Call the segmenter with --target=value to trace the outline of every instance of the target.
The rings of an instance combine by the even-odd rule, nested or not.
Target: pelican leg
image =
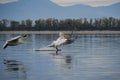
[[[58,47],[55,47],[57,51],[59,50]]]

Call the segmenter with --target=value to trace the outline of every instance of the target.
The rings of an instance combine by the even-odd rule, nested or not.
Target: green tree
[[[35,20],[35,28],[38,30],[44,30],[45,26],[45,20],[43,19],[38,19],[40,20]]]
[[[28,19],[26,21],[26,27],[32,27],[32,20]]]
[[[13,31],[14,30],[20,30],[18,29],[19,27],[19,22],[17,21],[12,21],[11,20],[10,25]]]
[[[2,27],[7,27],[9,21],[7,19],[3,19],[2,21],[1,19],[1,23]]]
[[[53,20],[55,19],[51,18],[47,18],[49,19],[46,19],[46,27],[49,27],[46,29],[50,30],[53,30],[54,26],[53,28]]]

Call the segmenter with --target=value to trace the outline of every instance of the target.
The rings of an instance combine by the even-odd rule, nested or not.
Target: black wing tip
[[[4,49],[5,49],[4,45],[3,48]]]
[[[8,45],[7,43],[4,47],[3,45],[3,49],[6,49]]]

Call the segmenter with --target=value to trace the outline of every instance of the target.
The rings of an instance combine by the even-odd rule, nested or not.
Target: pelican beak
[[[23,40],[28,42],[32,42],[33,41],[29,38],[25,38],[27,37],[23,38]]]

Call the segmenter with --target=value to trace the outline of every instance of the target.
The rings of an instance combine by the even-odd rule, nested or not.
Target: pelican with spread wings
[[[26,41],[31,41],[31,39],[27,38],[27,35],[22,35],[24,36],[19,36],[12,38],[11,39],[6,41],[3,46],[3,49],[7,48],[7,46],[14,46],[24,43]]]
[[[59,50],[58,47],[64,45],[70,44],[74,42],[76,38],[74,39],[71,38],[72,33],[71,35],[65,34],[62,32],[60,32],[59,35],[60,36],[57,40],[53,41],[50,45],[47,46],[50,47],[55,47],[57,51]]]

